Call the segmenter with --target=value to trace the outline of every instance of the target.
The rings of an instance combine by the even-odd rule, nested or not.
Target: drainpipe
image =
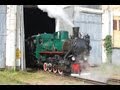
[[[15,20],[14,31],[15,37],[14,37],[15,39],[14,44],[15,44],[14,51],[15,49],[14,58],[15,56],[14,61],[14,72],[16,69],[16,49],[17,41],[16,43],[17,37],[16,39],[17,29],[17,5],[15,5],[14,9],[15,7],[14,15],[15,13],[14,22]]]
[[[21,8],[20,13],[21,11],[21,16],[19,17],[21,17],[20,21],[21,19],[20,27],[21,25],[20,32],[21,34],[20,39],[20,43],[21,49],[20,47],[21,51],[21,70],[25,70],[26,69],[25,56],[25,42],[24,29],[24,9],[22,4],[20,7]]]
[[[20,67],[21,55],[20,43],[21,31],[20,33],[21,25],[21,10],[20,12],[21,8],[20,5],[17,5],[17,14],[16,14],[17,16],[16,20],[17,18],[16,22],[17,20],[16,27],[17,25],[16,38],[16,66]],[[20,69],[19,67],[18,69]]]
[[[108,4],[108,9],[109,21],[109,35],[111,35],[111,17],[110,6]]]
[[[17,6],[16,4],[15,11],[16,9],[15,14],[16,14],[15,17],[15,53],[14,66],[14,72],[16,69],[16,53],[17,41]]]

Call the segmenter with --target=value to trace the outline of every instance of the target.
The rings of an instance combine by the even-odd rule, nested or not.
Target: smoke
[[[74,27],[74,26],[72,22],[68,16],[63,9],[64,8],[60,5],[37,5],[39,9],[40,9],[44,12],[47,12],[49,17],[57,19],[62,19],[64,22],[72,27]]]

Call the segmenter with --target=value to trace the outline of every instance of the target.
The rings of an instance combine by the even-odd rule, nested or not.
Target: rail
[[[87,84],[88,84],[92,85],[90,84],[95,85],[111,85],[105,82],[93,80],[84,78],[80,78],[71,76],[61,75],[63,77],[64,77],[77,80],[83,82]],[[56,76],[60,76],[59,74],[55,74]],[[51,74],[52,74],[52,73],[51,72]]]
[[[120,85],[120,80],[118,79],[108,78],[106,81],[106,82],[99,81],[90,79],[82,78],[78,77],[80,78],[77,77],[69,76],[62,75],[62,77],[65,77],[78,80],[83,82],[87,84],[94,85]],[[60,75],[58,74],[54,74],[58,76]]]
[[[108,84],[115,85],[120,85],[120,80],[118,79],[113,78],[109,78],[107,81]]]

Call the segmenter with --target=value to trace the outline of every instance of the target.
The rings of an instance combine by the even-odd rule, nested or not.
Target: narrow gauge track
[[[69,78],[73,78],[77,80],[83,81],[83,82],[95,85],[120,85],[120,80],[118,79],[109,78],[106,82],[98,81],[88,79],[84,78],[80,78],[71,76],[68,76]],[[67,76],[63,76],[66,77],[67,77]]]
[[[109,78],[107,81],[107,83],[114,85],[120,85],[120,80],[118,79],[113,78]]]
[[[69,76],[61,75],[62,77],[66,77],[72,79],[73,79],[86,83],[93,85],[120,85],[120,80],[118,79],[114,79],[110,78],[107,80],[105,81],[107,82],[105,82],[94,80],[84,78],[80,78],[79,76],[79,78],[77,77]],[[57,76],[60,76],[58,73],[55,74],[51,72],[51,74],[53,74]]]
[[[77,78],[79,80],[84,82],[85,83],[96,85],[109,85],[107,83],[98,81],[88,79],[82,78],[73,77],[73,78]],[[72,76],[71,75],[71,77],[72,77]]]
[[[68,76],[62,75],[62,77],[66,77],[72,79],[73,79],[86,83],[93,85],[111,85],[105,82],[102,82],[93,80],[82,78],[75,77],[71,76]],[[55,75],[60,76],[59,74],[55,74]]]
[[[77,80],[78,81],[79,81],[93,85],[120,85],[120,80],[118,79],[113,78],[115,79],[112,78],[107,78],[109,79],[105,82],[92,80],[84,78],[82,78],[78,77],[80,78],[71,76],[63,75],[59,75],[58,73],[54,74],[53,72],[49,72],[49,73],[54,75],[68,78]],[[39,70],[38,69],[38,71],[39,71]]]

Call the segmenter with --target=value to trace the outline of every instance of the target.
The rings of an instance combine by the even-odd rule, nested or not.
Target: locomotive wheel
[[[47,65],[49,66],[48,69],[49,72],[52,72],[52,64],[50,63]]]
[[[57,73],[57,68],[53,67],[53,73]]]
[[[63,75],[63,70],[59,69],[58,68],[58,73],[61,75]]]
[[[48,70],[47,65],[49,64],[45,63],[44,62],[43,67],[44,71],[47,71]]]

